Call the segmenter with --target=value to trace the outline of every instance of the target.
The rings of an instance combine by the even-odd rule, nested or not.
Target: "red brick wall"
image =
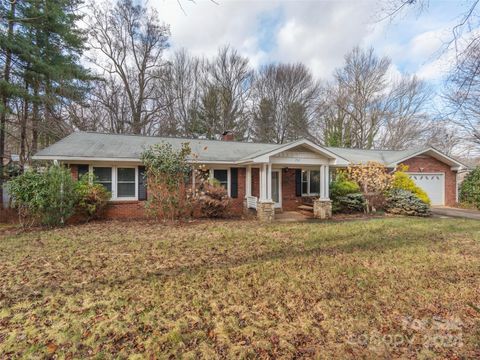
[[[285,211],[292,211],[297,210],[297,207],[302,204],[302,197],[296,197],[295,180],[295,169],[288,168],[288,169],[284,168],[282,171],[282,209]]]
[[[145,201],[137,201],[111,201],[104,210],[100,218],[109,219],[138,219],[147,217],[145,210]],[[246,168],[238,168],[238,198],[232,198],[232,206],[231,211],[232,215],[237,216],[243,214],[244,208],[245,188],[246,172]],[[78,169],[77,165],[70,165],[72,176],[75,180],[78,180]]]
[[[450,206],[454,206],[456,202],[456,171],[451,170],[450,166],[430,156],[426,155],[419,155],[403,162],[403,164],[408,166],[408,172],[423,172],[427,173],[431,172],[444,173],[445,175],[445,205]]]
[[[74,180],[78,180],[78,166],[76,165],[69,165],[71,171],[72,177]]]
[[[101,217],[107,219],[138,219],[146,217],[145,208],[145,201],[112,201],[107,205],[106,209],[102,213]]]

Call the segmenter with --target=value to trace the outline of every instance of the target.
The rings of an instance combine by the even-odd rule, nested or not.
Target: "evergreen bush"
[[[477,167],[469,173],[465,178],[460,187],[460,202],[466,203],[466,204],[475,206],[478,209],[480,209],[480,167]]]
[[[386,200],[385,210],[389,213],[396,214],[414,216],[430,216],[430,208],[428,204],[421,200],[414,194],[410,191],[401,189],[392,189],[387,193]]]

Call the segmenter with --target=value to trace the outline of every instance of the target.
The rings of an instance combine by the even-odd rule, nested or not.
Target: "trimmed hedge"
[[[387,193],[385,210],[389,213],[394,214],[406,215],[411,216],[421,216],[425,217],[430,215],[430,208],[428,204],[421,200],[414,194],[410,191],[401,189],[392,189]]]

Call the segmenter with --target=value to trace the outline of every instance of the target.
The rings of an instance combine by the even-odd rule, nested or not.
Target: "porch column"
[[[322,165],[320,167],[320,199],[325,199],[325,167],[326,166]]]
[[[267,165],[265,164],[261,164],[260,169],[260,183],[259,200],[262,201],[266,201],[267,197]]]
[[[320,195],[319,199],[314,200],[314,217],[321,219],[329,219],[332,215],[332,204],[329,198],[329,165],[320,165]]]
[[[268,163],[270,164],[267,164],[267,201],[272,201],[272,164]]]
[[[271,199],[271,164],[261,164],[260,171],[260,198],[257,204],[257,217],[260,221],[265,222],[270,222],[274,220],[275,211],[273,202]]]
[[[329,165],[325,165],[325,199],[329,199],[329,183],[330,179],[329,170]]]
[[[252,178],[251,165],[248,165],[246,169],[246,185],[245,190],[246,188],[246,197],[250,197],[252,194]]]

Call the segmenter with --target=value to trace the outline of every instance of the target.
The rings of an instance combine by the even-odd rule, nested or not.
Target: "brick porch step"
[[[300,210],[313,212],[313,206],[307,205],[301,205],[299,206],[298,207],[299,211]]]

